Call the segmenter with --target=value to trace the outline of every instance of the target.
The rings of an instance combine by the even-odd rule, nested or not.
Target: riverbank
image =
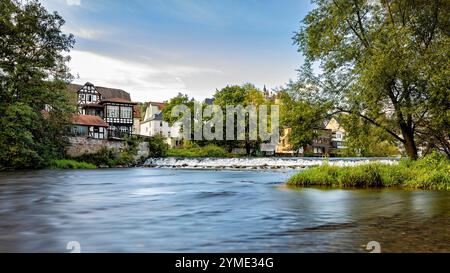
[[[96,169],[97,167],[96,165],[89,163],[85,162],[81,162],[74,160],[66,159],[62,159],[64,160],[55,160],[50,163],[50,169]]]
[[[296,174],[290,178],[287,183],[290,185],[301,186],[320,186],[344,188],[368,188],[395,187],[436,190],[443,190],[450,191],[450,160],[442,155],[434,154],[415,161],[406,160],[402,160],[397,164],[386,165],[378,162],[352,166],[340,166],[325,164],[307,169]]]

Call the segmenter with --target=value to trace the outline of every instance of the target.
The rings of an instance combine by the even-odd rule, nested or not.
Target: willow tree
[[[306,58],[306,67],[316,63],[320,64],[320,75],[309,75],[320,88],[319,96],[333,102],[336,111],[345,112],[359,117],[384,130],[403,145],[409,158],[416,159],[418,142],[423,145],[433,141],[450,155],[450,109],[449,105],[450,99],[450,60],[450,4],[449,0],[314,0],[316,7],[304,18],[300,30],[293,38]]]

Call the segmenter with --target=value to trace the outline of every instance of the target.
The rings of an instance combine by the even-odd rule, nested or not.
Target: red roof
[[[72,119],[72,123],[76,125],[96,126],[101,127],[108,127],[109,125],[104,120],[97,116],[89,115],[74,115]]]
[[[110,98],[108,99],[102,99],[101,103],[109,102],[118,103],[137,104],[138,103],[132,102],[130,100],[122,98]]]
[[[148,103],[156,106],[161,110],[164,109],[166,105],[165,103],[157,102],[150,102]]]
[[[139,118],[139,119],[141,118],[140,107],[138,105],[134,105],[133,108],[133,114],[134,118]]]

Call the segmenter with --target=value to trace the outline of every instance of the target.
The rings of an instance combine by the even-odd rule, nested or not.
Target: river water
[[[82,252],[368,252],[365,248],[369,241],[379,242],[382,252],[450,252],[450,192],[391,190],[338,190],[311,188],[287,188],[283,182],[295,171],[281,170],[274,171],[250,170],[190,170],[133,168],[128,169],[80,170],[49,170],[26,172],[0,173],[0,252],[68,252],[66,246],[69,241],[78,241]]]

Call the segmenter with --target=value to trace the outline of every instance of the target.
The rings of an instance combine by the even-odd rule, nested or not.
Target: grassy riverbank
[[[291,185],[300,186],[315,186],[363,188],[380,187],[398,187],[439,190],[450,190],[450,160],[442,155],[434,154],[415,161],[405,160],[400,161],[398,165],[386,165],[378,163],[371,163],[362,165],[347,167],[340,167],[327,164],[320,166],[307,169],[296,174],[289,179],[287,183]]]
[[[214,145],[209,145],[201,147],[197,145],[189,145],[191,146],[186,146],[181,148],[177,148],[169,149],[167,152],[166,156],[171,157],[184,157],[188,158],[201,157],[231,157],[233,156],[224,149],[224,148]]]
[[[97,167],[96,165],[89,163],[85,162],[81,162],[74,160],[65,159],[61,160],[56,160],[52,161],[50,167],[54,169],[96,169]]]

